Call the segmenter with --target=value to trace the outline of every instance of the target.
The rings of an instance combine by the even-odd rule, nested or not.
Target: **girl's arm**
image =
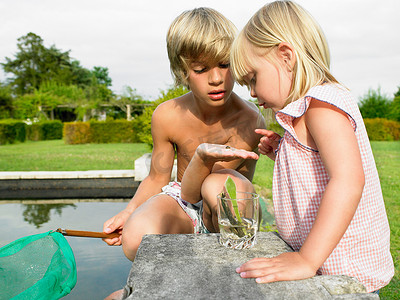
[[[302,279],[313,276],[319,268],[326,260],[342,238],[354,215],[360,200],[364,185],[364,175],[359,147],[353,129],[346,114],[340,110],[329,104],[312,99],[309,109],[304,116],[304,122],[307,133],[307,145],[314,145],[318,149],[330,179],[323,196],[315,221],[309,234],[299,252],[285,253],[274,258],[258,258],[248,262],[236,270],[243,277],[257,278],[257,282],[266,282]]]
[[[212,171],[216,162],[228,162],[238,159],[258,159],[258,155],[254,152],[238,149],[225,145],[202,143],[204,144],[199,145],[194,154],[183,176],[181,184],[182,188],[181,193],[181,197],[187,201],[193,203],[195,203],[201,200],[201,187],[205,179]]]

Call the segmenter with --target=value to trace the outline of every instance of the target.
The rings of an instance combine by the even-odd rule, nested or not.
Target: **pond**
[[[111,217],[126,207],[128,200],[120,199],[112,199],[100,202],[87,200],[67,200],[5,201],[0,200],[0,243],[1,247],[21,237],[45,232],[59,228],[94,231],[102,231],[104,221]],[[122,288],[125,284],[132,264],[123,254],[122,247],[116,246],[109,246],[100,239],[96,238],[72,237],[65,237],[73,250],[77,266],[77,284],[70,294],[61,299],[103,299],[114,291]]]

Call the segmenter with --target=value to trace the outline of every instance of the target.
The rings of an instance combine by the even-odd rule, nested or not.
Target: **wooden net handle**
[[[77,230],[71,230],[58,228],[56,231],[64,235],[65,236],[86,237],[99,238],[111,238],[118,237],[121,235],[120,234],[115,232],[108,234],[107,234],[103,232],[83,231]]]

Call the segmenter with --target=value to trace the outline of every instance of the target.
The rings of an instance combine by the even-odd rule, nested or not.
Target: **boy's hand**
[[[278,281],[297,280],[309,278],[315,275],[317,270],[297,252],[288,252],[273,258],[255,258],[245,263],[236,269],[236,272],[239,273],[242,278],[256,278],[256,283],[265,283]]]
[[[260,153],[267,156],[273,160],[275,161],[276,155],[275,156],[275,151],[279,145],[279,141],[281,138],[281,136],[275,132],[264,129],[257,129],[254,131],[258,134],[259,134],[263,135],[258,146],[259,150]]]
[[[103,226],[103,232],[108,234],[114,232],[120,233],[119,237],[104,239],[103,238],[104,243],[105,241],[108,245],[117,246],[121,245],[122,230],[123,226],[128,218],[129,218],[130,214],[128,211],[124,210],[119,213],[105,222]]]
[[[207,164],[213,164],[219,161],[231,161],[239,158],[246,159],[254,159],[256,160],[260,157],[256,153],[249,151],[234,148],[230,146],[225,145],[204,143],[199,145],[196,151],[198,156]]]

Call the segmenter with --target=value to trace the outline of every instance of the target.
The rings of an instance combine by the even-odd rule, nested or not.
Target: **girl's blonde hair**
[[[330,63],[330,55],[328,45],[325,37],[321,28],[311,15],[307,11],[297,4],[291,1],[275,1],[264,6],[251,18],[234,42],[231,51],[231,68],[233,75],[238,83],[242,85],[247,85],[244,79],[253,63],[248,55],[249,46],[253,48],[253,52],[268,57],[269,52],[283,42],[287,42],[293,46],[295,52],[296,60],[293,70],[293,80],[291,89],[287,102],[293,101],[303,96],[313,86],[327,82],[338,82],[329,71]]]
[[[179,85],[181,84],[188,87],[188,76],[189,64],[198,59],[211,63],[225,62],[229,64],[229,59],[231,46],[236,34],[236,28],[231,21],[230,21],[214,9],[201,7],[184,12],[175,19],[168,30],[167,37],[167,48],[171,72],[174,78],[175,84]]]

